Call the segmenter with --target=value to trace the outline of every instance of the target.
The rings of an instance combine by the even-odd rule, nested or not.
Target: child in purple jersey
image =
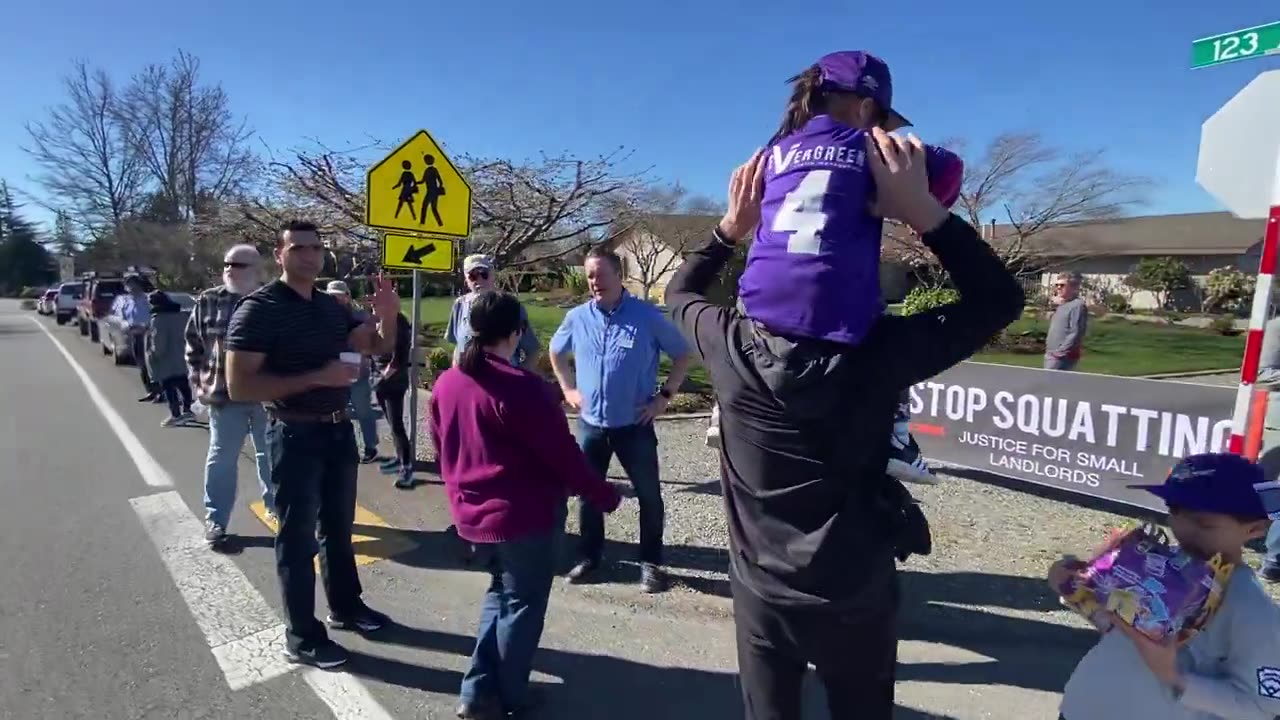
[[[794,88],[780,128],[769,143],[761,221],[739,284],[740,309],[767,330],[801,344],[820,342],[856,346],[884,311],[878,278],[883,221],[873,212],[874,190],[864,156],[865,132],[876,126],[891,131],[911,124],[892,107],[892,78],[885,61],[860,50],[828,54],[802,73],[790,79]],[[927,483],[936,482],[908,430],[910,417],[904,401],[895,418],[888,473],[903,482]],[[958,156],[942,148],[927,146],[926,164],[931,193],[948,209],[958,200],[964,167]],[[708,446],[719,443],[718,430],[708,430]]]

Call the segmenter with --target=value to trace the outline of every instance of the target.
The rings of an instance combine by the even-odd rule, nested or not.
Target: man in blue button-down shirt
[[[664,506],[660,491],[656,436],[652,423],[663,411],[685,378],[691,356],[682,335],[657,307],[626,292],[622,285],[621,261],[615,253],[603,248],[593,248],[585,260],[585,273],[593,299],[569,311],[551,341],[550,351],[553,369],[567,402],[579,411],[579,444],[597,471],[605,476],[614,453],[631,481],[639,504],[641,584],[646,593],[662,591],[667,584],[662,565]],[[584,582],[600,565],[604,541],[604,515],[580,502],[581,559],[569,573],[570,582]],[[672,358],[671,372],[660,388],[657,381],[660,352]],[[568,361],[571,353],[575,361],[572,372]]]

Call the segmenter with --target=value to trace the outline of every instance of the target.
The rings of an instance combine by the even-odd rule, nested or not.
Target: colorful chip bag
[[[1100,627],[1109,625],[1109,612],[1157,642],[1173,637],[1180,642],[1188,639],[1207,623],[1219,605],[1233,566],[1217,556],[1207,561],[1199,560],[1171,545],[1163,530],[1149,525],[1113,533],[1100,552],[1059,591],[1065,603]]]

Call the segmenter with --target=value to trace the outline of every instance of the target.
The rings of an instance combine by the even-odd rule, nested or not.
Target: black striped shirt
[[[314,290],[309,301],[280,280],[276,280],[245,297],[236,307],[227,331],[225,345],[227,350],[265,354],[263,371],[274,375],[294,376],[319,369],[349,349],[349,333],[360,324],[351,311],[325,292]],[[294,412],[322,414],[346,409],[351,389],[318,387],[268,403],[268,407]]]

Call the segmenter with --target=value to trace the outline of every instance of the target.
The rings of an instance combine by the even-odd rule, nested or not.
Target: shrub
[[[21,300],[20,305],[21,309],[26,310],[32,310],[32,311],[37,309],[37,304],[36,300],[25,298]]]
[[[576,297],[585,295],[588,291],[588,286],[587,279],[584,273],[576,269],[572,269],[565,272],[564,286],[572,295]]]
[[[959,295],[955,290],[948,288],[934,288],[919,286],[910,291],[902,303],[902,315],[906,316],[930,310],[955,301],[959,299]]]
[[[1105,295],[1103,302],[1108,311],[1115,313],[1127,313],[1130,309],[1130,304],[1128,299],[1123,294],[1111,292]]]
[[[1125,284],[1132,288],[1151,292],[1156,298],[1158,311],[1163,311],[1168,305],[1172,292],[1190,287],[1191,281],[1189,267],[1181,260],[1174,257],[1147,257],[1141,259],[1133,268],[1131,273],[1125,280]]]
[[[38,299],[41,295],[43,291],[37,288],[25,286],[20,291],[19,297],[23,299]]]
[[[713,403],[712,397],[708,395],[699,393],[682,393],[675,395],[668,404],[667,412],[673,414],[682,414],[708,411]]]
[[[1217,312],[1236,313],[1249,305],[1253,297],[1257,277],[1229,266],[1212,270],[1205,279],[1201,307],[1202,312],[1207,313]]]
[[[424,370],[425,380],[428,387],[434,384],[435,380],[446,370],[452,366],[452,356],[450,351],[443,347],[436,346],[430,349],[427,355]]]
[[[1209,329],[1218,334],[1226,336],[1234,336],[1239,334],[1239,330],[1235,327],[1235,321],[1233,317],[1225,315],[1221,315],[1213,318],[1209,325]]]

